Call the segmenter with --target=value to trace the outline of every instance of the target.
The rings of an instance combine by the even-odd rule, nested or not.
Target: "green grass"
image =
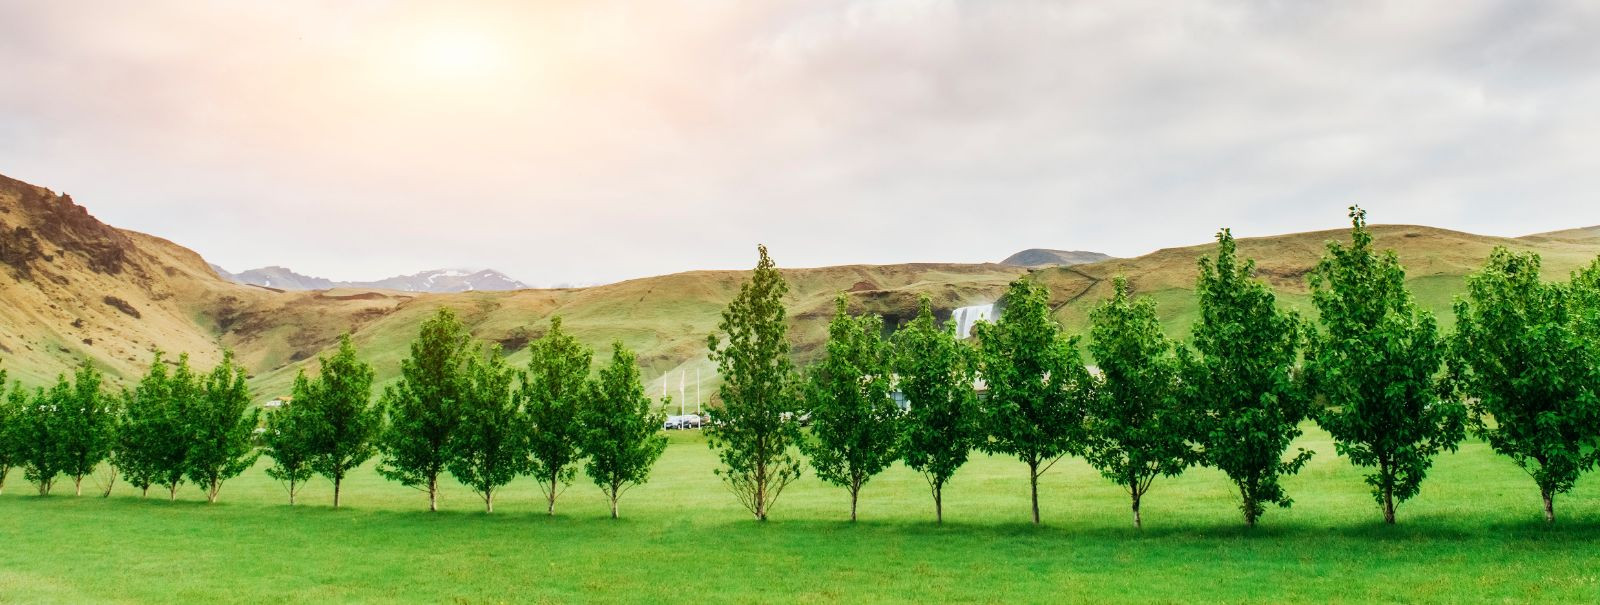
[[[935,527],[923,479],[899,466],[866,487],[859,524],[848,524],[845,493],[807,477],[784,493],[766,524],[753,522],[711,474],[715,459],[696,434],[676,434],[649,484],[626,495],[620,521],[609,520],[600,491],[582,481],[561,496],[555,518],[545,517],[538,488],[521,479],[497,498],[495,514],[485,516],[473,494],[452,484],[440,514],[427,514],[423,494],[382,480],[366,468],[349,481],[345,509],[332,510],[327,482],[314,482],[294,509],[259,467],[225,485],[220,504],[206,505],[197,489],[185,488],[176,504],[120,486],[111,497],[34,496],[15,474],[0,503],[0,602],[870,602],[1595,602],[1600,597],[1600,481],[1587,476],[1575,493],[1557,500],[1558,524],[1545,527],[1532,481],[1476,441],[1440,458],[1420,497],[1400,507],[1400,525],[1386,528],[1357,471],[1335,455],[1326,435],[1312,429],[1302,443],[1319,454],[1288,486],[1297,501],[1292,510],[1273,509],[1255,531],[1241,527],[1233,493],[1222,476],[1206,469],[1159,481],[1144,505],[1145,530],[1132,529],[1124,494],[1076,460],[1063,461],[1042,486],[1044,527],[1028,525],[1025,470],[1012,460],[979,457],[962,470],[947,491],[947,524]]]

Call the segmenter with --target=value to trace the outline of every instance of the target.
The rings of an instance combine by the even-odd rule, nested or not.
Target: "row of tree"
[[[580,465],[609,498],[613,517],[621,494],[644,480],[666,446],[659,415],[644,392],[634,354],[617,342],[610,362],[591,376],[592,353],[563,331],[558,317],[546,335],[532,343],[527,369],[511,368],[498,350],[480,347],[448,308],[422,324],[398,382],[373,403],[373,368],[360,360],[348,334],[333,356],[321,359],[317,376],[297,375],[290,400],[263,418],[251,401],[245,373],[229,353],[209,373],[196,374],[185,355],[171,365],[158,352],[147,373],[133,388],[114,394],[104,388],[102,376],[86,361],[71,379],[62,376],[53,388],[28,391],[17,385],[0,404],[0,490],[10,469],[18,466],[44,496],[61,476],[72,479],[80,495],[83,480],[100,469],[109,469],[101,485],[108,495],[117,475],[147,494],[152,485],[166,488],[171,499],[186,480],[202,487],[214,503],[225,481],[251,467],[263,453],[273,461],[266,473],[284,484],[292,506],[304,482],[319,474],[334,483],[333,506],[339,506],[344,477],[376,455],[382,476],[428,492],[430,510],[437,510],[438,481],[447,473],[477,493],[492,513],[495,491],[521,475],[533,476],[544,489],[552,515],[559,491],[571,483]]]
[[[1496,249],[1455,306],[1457,332],[1447,337],[1408,292],[1397,255],[1374,250],[1363,210],[1351,208],[1352,242],[1332,242],[1310,276],[1316,323],[1282,308],[1225,228],[1215,257],[1199,259],[1198,316],[1187,344],[1165,336],[1152,298],[1135,296],[1127,280],[1115,278],[1112,295],[1091,312],[1088,351],[1097,365],[1085,366],[1077,337],[1067,336],[1052,315],[1048,290],[1027,276],[1011,284],[998,322],[978,324],[974,342],[959,341],[952,325],[938,325],[925,298],[917,317],[888,337],[880,316],[851,314],[841,295],[823,358],[801,371],[791,366],[783,300],[788,287],[763,248],[754,274],[729,306],[708,346],[724,380],[707,432],[722,464],[717,473],[756,518],[764,520],[783,489],[802,474],[804,453],[817,477],[848,490],[853,521],[860,492],[870,479],[900,459],[926,477],[941,521],[944,486],[974,450],[1015,457],[1028,466],[1033,522],[1039,523],[1038,478],[1066,456],[1079,456],[1130,494],[1133,524],[1141,525],[1140,505],[1155,479],[1201,465],[1221,470],[1238,489],[1244,521],[1253,526],[1270,505],[1291,506],[1281,480],[1303,468],[1313,452],[1288,450],[1308,418],[1332,434],[1337,452],[1361,467],[1388,524],[1395,521],[1395,505],[1415,496],[1436,455],[1456,448],[1468,428],[1532,475],[1541,493],[1547,521],[1554,521],[1553,499],[1600,462],[1600,259],[1562,284],[1543,282],[1538,255]]]

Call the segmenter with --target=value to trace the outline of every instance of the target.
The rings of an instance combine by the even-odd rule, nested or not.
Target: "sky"
[[[1208,241],[1220,226],[1249,237],[1347,226],[1346,206],[1361,203],[1374,223],[1412,223],[1508,237],[1600,223],[1600,3],[1454,0],[1303,2],[787,0],[425,2],[285,0],[100,2],[0,0],[0,173],[69,194],[107,223],[166,237],[233,271],[276,264],[329,279],[372,279],[441,267],[493,267],[533,285],[587,284],[697,269],[749,268],[762,242],[782,267],[911,262],[992,262],[1031,247],[1092,250],[1124,257]]]

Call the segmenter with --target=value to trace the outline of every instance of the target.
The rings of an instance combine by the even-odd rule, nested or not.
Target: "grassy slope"
[[[1480,268],[1494,246],[1503,245],[1517,251],[1532,251],[1541,254],[1547,279],[1564,279],[1573,270],[1594,261],[1600,252],[1600,228],[1580,229],[1516,238],[1496,238],[1427,227],[1403,225],[1373,225],[1376,249],[1394,250],[1407,270],[1408,285],[1421,306],[1435,314],[1446,329],[1453,327],[1452,299],[1464,291],[1464,278]],[[1126,275],[1137,292],[1152,296],[1158,304],[1167,333],[1184,339],[1197,316],[1193,287],[1198,274],[1197,259],[1216,254],[1214,244],[1160,250],[1148,255],[1093,264],[1043,270],[1037,275],[1052,288],[1057,317],[1074,333],[1085,333],[1090,309],[1110,295],[1112,277]],[[1328,241],[1349,242],[1347,229],[1239,239],[1240,256],[1257,259],[1257,274],[1275,287],[1280,303],[1314,318],[1306,276],[1324,252]]]
[[[1124,494],[1076,460],[1064,461],[1043,485],[1045,527],[1028,526],[1025,469],[1012,460],[979,457],[962,470],[947,491],[947,526],[934,527],[924,482],[901,466],[868,484],[858,525],[847,524],[845,493],[806,476],[782,496],[768,524],[751,522],[710,472],[716,461],[695,434],[677,434],[650,482],[625,496],[622,521],[610,521],[598,490],[582,481],[562,496],[555,519],[544,517],[537,489],[524,478],[496,499],[497,512],[485,518],[474,495],[452,484],[442,514],[426,514],[422,495],[363,470],[347,484],[347,509],[332,511],[325,481],[307,488],[303,507],[287,508],[281,490],[257,468],[226,484],[221,504],[205,505],[199,491],[186,487],[177,503],[141,499],[123,486],[110,499],[32,496],[16,478],[0,499],[0,600],[28,602],[441,602],[675,601],[680,602],[1057,602],[1586,602],[1599,598],[1600,485],[1590,477],[1558,502],[1558,526],[1543,527],[1537,494],[1526,476],[1478,442],[1441,458],[1418,498],[1401,506],[1399,527],[1384,527],[1357,471],[1335,455],[1326,435],[1313,429],[1301,444],[1319,454],[1287,487],[1297,502],[1291,510],[1271,510],[1257,531],[1241,529],[1233,493],[1218,473],[1202,470],[1159,481],[1145,504],[1146,530],[1131,529]]]

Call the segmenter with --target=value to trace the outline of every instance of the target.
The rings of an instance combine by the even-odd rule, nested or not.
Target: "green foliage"
[[[465,361],[472,354],[470,334],[449,308],[441,307],[432,318],[422,323],[417,338],[410,344],[410,356],[402,361],[400,381],[385,390],[382,401],[386,425],[378,443],[383,455],[377,471],[387,478],[428,492],[430,511],[437,511],[438,479],[448,466],[450,441],[461,421],[461,391]]]
[[[252,406],[244,368],[235,363],[233,353],[224,352],[223,360],[204,378],[199,394],[186,417],[188,429],[187,478],[207,491],[208,502],[215,502],[224,481],[237,476],[253,465],[259,456],[252,443],[253,433],[259,425],[259,410]]]
[[[381,425],[382,417],[379,409],[371,404],[373,373],[371,366],[359,360],[350,335],[342,335],[338,352],[329,358],[320,358],[321,371],[316,378],[307,380],[297,379],[292,406],[304,406],[305,419],[313,436],[309,465],[312,471],[331,480],[334,486],[333,503],[335,508],[339,507],[342,482],[346,475],[375,454],[374,442]]]
[[[555,501],[565,485],[569,485],[575,475],[583,432],[580,415],[592,362],[592,352],[571,336],[562,331],[560,317],[553,317],[550,331],[530,345],[530,359],[518,394],[529,420],[530,473],[547,497],[547,513],[553,515]]]
[[[883,337],[883,319],[876,315],[851,316],[848,312],[846,295],[839,294],[835,314],[829,325],[825,356],[808,369],[803,393],[805,410],[810,415],[812,439],[800,442],[820,480],[848,488],[851,504],[851,520],[856,521],[860,489],[874,476],[886,469],[898,458],[901,412],[892,397],[891,357],[888,343]]]
[[[1365,477],[1389,524],[1394,522],[1395,505],[1416,495],[1434,457],[1443,450],[1453,451],[1464,436],[1465,406],[1441,396],[1438,375],[1447,351],[1432,314],[1419,310],[1405,286],[1404,271],[1393,251],[1375,254],[1363,210],[1352,206],[1352,242],[1349,247],[1330,241],[1325,255],[1310,275],[1314,301],[1323,330],[1311,336],[1307,362],[1308,379],[1328,405],[1316,419],[1336,440],[1335,449],[1358,466],[1376,469]]]
[[[19,426],[26,403],[26,395],[19,383],[7,391],[7,371],[0,367],[0,494],[3,494],[5,482],[12,468],[19,464],[17,443]]]
[[[177,364],[170,369],[158,350],[154,355],[149,371],[132,390],[125,395],[124,415],[113,456],[113,463],[126,481],[147,493],[152,485],[165,486],[169,492],[169,499],[174,499],[186,473],[190,431],[189,414],[200,391],[199,381],[190,368],[187,355],[181,355]]]
[[[716,363],[723,382],[718,392],[722,407],[709,409],[710,423],[704,430],[710,447],[716,450],[723,465],[716,472],[740,502],[757,520],[766,521],[773,503],[802,472],[800,459],[790,450],[800,441],[799,425],[794,415],[799,407],[799,389],[791,359],[784,299],[789,287],[763,246],[758,246],[759,260],[750,280],[742,284],[740,291],[723,312],[718,331],[707,336],[709,359]]]
[[[117,411],[114,398],[105,392],[103,376],[88,360],[84,360],[72,379],[71,388],[63,394],[64,399],[53,402],[59,406],[59,415],[54,432],[61,456],[60,473],[73,479],[76,494],[81,495],[82,480],[108,458],[115,441]]]
[[[1185,402],[1179,378],[1180,364],[1172,342],[1162,333],[1154,301],[1147,297],[1133,297],[1126,278],[1114,278],[1114,295],[1091,312],[1092,340],[1089,349],[1102,373],[1089,400],[1085,459],[1106,478],[1121,485],[1131,497],[1133,522],[1136,527],[1142,526],[1141,501],[1157,476],[1175,477],[1200,458],[1193,445],[1199,439],[1195,410]]]
[[[909,406],[902,424],[904,434],[901,448],[907,465],[921,473],[929,484],[934,501],[937,522],[942,523],[942,489],[957,470],[964,465],[981,436],[980,411],[974,384],[978,367],[974,350],[957,340],[954,325],[940,326],[934,319],[929,299],[924,296],[920,298],[918,315],[894,335],[892,366],[898,378],[897,385]]]
[[[1254,277],[1254,260],[1237,260],[1237,247],[1231,232],[1224,228],[1218,235],[1217,259],[1200,258],[1197,285],[1199,318],[1191,330],[1197,355],[1184,357],[1184,381],[1196,410],[1203,463],[1224,472],[1237,488],[1246,524],[1254,526],[1268,503],[1287,508],[1293,503],[1280,481],[1283,476],[1297,474],[1313,453],[1303,449],[1287,460],[1283,459],[1288,447],[1302,433],[1298,426],[1308,416],[1310,401],[1294,376],[1303,332],[1298,315],[1278,309],[1272,289]]]
[[[37,388],[22,410],[14,437],[19,461],[24,472],[24,479],[35,484],[41,497],[49,494],[65,463],[65,414],[61,409],[71,399],[71,384],[61,375],[52,389]]]
[[[263,435],[263,451],[274,463],[265,470],[268,476],[283,483],[288,495],[290,506],[294,505],[300,490],[313,474],[310,464],[315,445],[314,424],[306,406],[297,405],[292,398],[289,402],[268,413],[265,419],[265,431]],[[292,393],[308,393],[310,386],[307,378],[303,372],[297,375]]]
[[[980,322],[976,328],[980,373],[988,387],[988,395],[981,403],[983,426],[987,428],[988,439],[980,442],[981,450],[1013,456],[1028,465],[1034,524],[1039,524],[1038,479],[1067,454],[1083,450],[1085,405],[1092,391],[1092,381],[1078,354],[1076,338],[1066,337],[1051,314],[1048,289],[1026,276],[1011,283],[1003,300],[1003,314],[995,324]]]
[[[581,450],[586,459],[585,472],[606,495],[611,505],[612,518],[618,517],[618,499],[631,487],[645,483],[652,468],[665,449],[667,441],[660,433],[665,414],[652,412],[650,399],[645,393],[635,355],[618,341],[613,343],[613,355],[610,363],[601,369],[597,378],[590,381],[587,400],[581,409],[580,424],[583,428]]]
[[[507,365],[502,355],[496,350],[484,350],[477,354],[468,356],[460,391],[461,422],[450,442],[448,470],[459,481],[469,487],[483,499],[487,512],[493,512],[494,492],[528,469],[530,422],[520,406],[512,387],[515,370]]]
[[[1516,254],[1497,246],[1482,271],[1467,278],[1467,297],[1455,302],[1457,332],[1451,338],[1451,376],[1467,398],[1473,430],[1497,452],[1508,457],[1533,477],[1543,497],[1546,521],[1554,521],[1553,497],[1571,490],[1580,474],[1594,468],[1600,457],[1600,362],[1592,336],[1584,333],[1582,298],[1571,290],[1584,287],[1580,278],[1571,286],[1540,281],[1540,257],[1533,253]]]

